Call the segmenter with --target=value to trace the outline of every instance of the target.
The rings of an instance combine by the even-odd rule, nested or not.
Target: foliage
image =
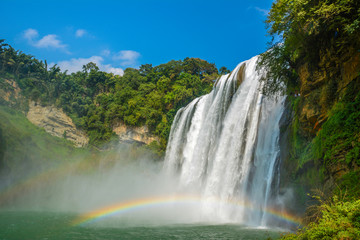
[[[358,81],[354,81],[345,88],[353,90],[351,94],[346,94],[338,99],[340,91],[338,88],[343,70],[339,67],[347,56],[354,56],[360,49],[360,2],[353,0],[328,0],[324,1],[310,0],[276,0],[273,4],[266,21],[269,35],[273,38],[269,46],[269,50],[261,55],[258,61],[259,65],[258,69],[266,68],[263,91],[266,95],[273,96],[279,93],[288,94],[294,105],[290,141],[290,160],[294,165],[293,177],[302,183],[311,184],[324,181],[326,177],[332,173],[341,190],[347,189],[352,191],[350,199],[358,199],[359,195],[358,186],[359,172],[354,170],[359,166],[360,157],[359,146],[360,118]],[[314,106],[320,106],[326,111],[332,107],[330,114],[322,112],[327,118],[314,139],[303,132],[299,116],[305,99]],[[305,87],[307,81],[311,82],[316,80],[315,71],[322,70],[325,74],[326,86],[322,92],[320,88],[311,89],[311,94],[302,91],[300,97],[300,82],[299,75],[305,67],[309,75],[302,74]],[[316,235],[321,227],[326,231],[330,229],[320,224],[316,226],[315,224],[308,226],[316,232],[300,235],[299,239],[347,239],[347,235]],[[313,103],[310,98],[324,93],[319,104],[319,96]],[[346,175],[341,176],[340,170],[345,170]],[[294,236],[288,239],[298,239]],[[326,191],[330,190],[328,184]]]
[[[341,200],[335,195],[330,203],[324,202],[318,207],[321,212],[321,217],[316,224],[315,222],[309,224],[308,226],[300,230],[295,234],[287,235],[281,239],[302,239],[307,240],[314,239],[360,239],[360,200],[349,201],[345,201]]]
[[[299,126],[298,113],[301,98],[297,97],[290,97],[291,102],[293,103],[294,117],[292,124],[291,143],[290,156],[293,168],[295,169],[296,179],[301,182],[301,186],[315,187],[319,183],[323,183],[326,176],[332,175],[335,181],[332,186],[324,185],[320,186],[327,195],[333,195],[342,196],[339,201],[335,196],[335,202],[329,202],[321,200],[321,206],[313,205],[307,209],[307,217],[306,221],[310,221],[310,225],[298,233],[285,237],[285,239],[358,239],[359,227],[358,222],[353,222],[350,212],[346,209],[353,209],[353,204],[357,204],[357,210],[359,213],[359,206],[360,188],[359,190],[360,173],[358,169],[360,157],[358,153],[359,146],[360,118],[360,91],[359,78],[352,81],[343,92],[339,101],[334,105],[329,114],[327,119],[315,138],[305,138]],[[344,174],[340,176],[341,171],[344,170]]]
[[[360,181],[360,170],[352,170],[354,171],[350,171],[344,175],[341,179],[339,186],[339,190],[338,188],[337,191],[338,193],[341,189],[345,189],[347,193],[346,198],[350,200],[352,200],[359,199],[360,193],[359,183]]]
[[[348,165],[351,170],[353,165],[360,165],[360,144],[359,140],[360,136],[360,94],[356,86],[349,86],[348,90],[342,100],[335,105],[330,113],[327,121],[323,124],[322,128],[314,140],[314,154],[317,159],[321,159],[326,167],[331,167],[332,165],[341,164]]]
[[[90,139],[90,144],[97,145],[111,140],[114,135],[111,127],[118,121],[123,121],[126,125],[137,126],[146,125],[151,132],[160,138],[161,146],[164,150],[173,119],[177,110],[187,104],[195,98],[211,91],[213,82],[219,76],[216,65],[197,58],[186,58],[182,61],[172,61],[154,67],[150,64],[141,65],[138,69],[129,68],[124,71],[124,75],[120,76],[100,71],[96,64],[91,62],[83,66],[83,71],[68,74],[55,65],[49,68],[46,62],[40,61],[31,56],[15,50],[0,39],[0,77],[6,78],[11,74],[27,98],[37,101],[44,105],[53,104],[64,109],[78,127],[86,131]],[[222,72],[227,70],[226,68],[222,68]]]
[[[272,6],[266,22],[268,24],[269,34],[280,36],[284,42],[284,44],[289,50],[293,52],[291,56],[293,61],[302,56],[311,57],[311,54],[316,54],[319,52],[314,50],[327,48],[334,44],[340,50],[353,40],[356,40],[359,35],[356,30],[360,29],[360,5],[359,1],[351,0],[329,0],[325,1],[307,0],[277,0]]]
[[[307,62],[310,67],[316,67],[324,53],[329,52],[333,56],[340,56],[351,49],[360,50],[360,44],[359,40],[360,38],[360,2],[356,0],[329,0],[325,1],[309,0],[277,0],[273,4],[266,21],[268,32],[273,38],[268,51],[261,55],[259,63],[263,66],[267,66],[268,70],[264,91],[266,94],[271,95],[280,90],[282,92],[293,93],[299,84],[296,74],[297,69],[302,63]]]
[[[230,70],[229,70],[224,66],[220,68],[219,71],[220,74],[223,75],[230,73]]]
[[[359,165],[359,161],[360,157],[358,153],[359,146],[360,118],[360,101],[360,91],[359,79],[351,81],[341,96],[341,99],[334,105],[322,127],[317,134],[315,138],[310,137],[303,133],[300,124],[298,111],[301,110],[301,97],[288,96],[294,112],[291,126],[289,156],[288,164],[291,169],[293,180],[299,181],[300,186],[308,189],[316,187],[321,187],[329,176],[334,177],[335,182],[325,185],[323,191],[329,194],[337,194],[341,191],[347,191],[346,200],[357,199],[360,197],[360,192],[358,183],[360,174],[356,170]],[[338,188],[334,188],[334,184],[338,184]]]
[[[276,44],[269,50],[260,55],[257,66],[257,70],[259,70],[266,66],[266,72],[261,80],[264,82],[262,90],[263,94],[271,97],[279,93],[283,95],[286,94],[292,95],[299,90],[299,79],[295,69],[296,67],[294,62],[290,60],[291,56],[291,53],[287,47],[282,44]]]

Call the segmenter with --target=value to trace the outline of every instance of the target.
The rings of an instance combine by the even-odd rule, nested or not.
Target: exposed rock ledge
[[[81,147],[87,145],[89,140],[85,133],[77,129],[73,122],[71,118],[64,113],[62,109],[57,108],[53,106],[42,106],[33,101],[29,101],[29,110],[27,114],[29,121],[38,126],[44,128],[46,132],[50,133],[51,135],[67,139],[73,142],[77,147]]]
[[[148,128],[145,126],[138,127],[130,126],[125,125],[122,121],[115,123],[113,126],[113,132],[114,132],[119,136],[119,140],[123,142],[136,142],[145,144],[149,144],[154,141],[159,142],[159,139],[155,136],[150,134]]]

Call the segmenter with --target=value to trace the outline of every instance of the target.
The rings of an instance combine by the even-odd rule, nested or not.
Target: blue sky
[[[102,70],[121,74],[122,70],[128,67],[137,67],[142,64],[150,63],[154,66],[174,59],[179,60],[188,57],[200,58],[216,64],[217,67],[225,66],[231,70],[239,63],[265,51],[269,40],[267,36],[264,22],[266,15],[272,4],[272,0],[224,0],[220,1],[204,0],[161,0],[87,1],[77,0],[49,1],[1,0],[0,17],[0,39],[4,39],[15,48],[32,55],[49,63],[58,64],[62,70],[68,69],[70,72],[80,70],[82,65],[90,61],[96,62]]]

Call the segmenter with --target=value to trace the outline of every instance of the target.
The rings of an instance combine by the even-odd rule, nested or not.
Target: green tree
[[[220,74],[223,75],[230,73],[230,70],[229,70],[224,66],[220,68],[219,71]]]
[[[125,69],[123,77],[101,71],[93,61],[84,65],[82,71],[69,74],[65,70],[63,73],[57,65],[48,68],[47,61],[40,61],[30,55],[17,51],[0,39],[0,77],[4,74],[13,75],[25,96],[33,100],[40,101],[43,105],[54,104],[61,108],[73,119],[74,123],[89,134],[91,144],[99,144],[103,141],[108,141],[112,136],[112,126],[117,121],[122,121],[129,125],[139,126],[146,125],[152,132],[160,137],[162,148],[165,148],[166,143],[172,122],[177,110],[187,104],[195,98],[210,91],[214,81],[218,76],[216,65],[197,58],[187,58],[183,60],[175,60],[156,66],[149,64],[141,65],[139,69],[129,68]]]
[[[261,55],[260,62],[261,66],[267,66],[268,70],[266,79],[272,79],[265,83],[265,91],[271,95],[275,91],[283,89],[282,92],[291,91],[299,82],[295,76],[298,67],[304,62],[308,62],[310,66],[316,67],[320,59],[320,54],[324,55],[327,51],[329,62],[332,56],[338,57],[350,50],[357,51],[360,47],[360,30],[360,2],[355,0],[330,0],[326,1],[308,0],[277,0],[273,4],[266,21],[268,32],[273,38],[269,51]]]

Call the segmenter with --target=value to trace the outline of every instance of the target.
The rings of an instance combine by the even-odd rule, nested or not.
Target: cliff
[[[295,212],[299,209],[305,210],[306,206],[313,205],[314,201],[305,194],[318,189],[328,197],[343,191],[347,192],[346,196],[357,197],[359,193],[358,184],[360,177],[360,105],[360,52],[350,51],[340,57],[331,55],[330,52],[322,54],[317,65],[311,65],[309,61],[305,61],[298,67],[297,71],[300,81],[300,91],[293,96],[289,96],[287,110],[283,117],[280,141],[282,162],[281,173],[281,184],[283,189],[292,188],[296,197],[292,204]],[[308,220],[313,221],[310,215]]]
[[[310,66],[309,62],[300,65],[297,72],[299,76],[301,85],[300,90],[301,102],[299,108],[299,119],[304,131],[311,136],[315,136],[317,132],[321,129],[321,125],[325,122],[328,117],[329,112],[335,103],[341,100],[341,96],[346,90],[348,85],[359,76],[360,66],[360,53],[358,53],[353,49],[346,54],[340,57],[331,55],[330,52],[324,53],[321,56],[318,66]]]
[[[27,101],[25,97],[21,94],[21,90],[16,81],[12,79],[6,78],[1,78],[0,76],[0,105],[5,105],[19,110],[23,112],[27,111]]]
[[[294,196],[291,200],[289,211],[304,216],[303,223],[308,226],[296,234],[283,239],[306,239],[310,236],[317,238],[322,238],[320,234],[328,232],[327,236],[332,239],[338,233],[358,232],[358,220],[347,213],[355,214],[359,212],[358,200],[360,195],[359,183],[360,179],[360,56],[359,52],[354,51],[339,58],[332,58],[328,56],[322,56],[318,66],[310,66],[309,62],[300,66],[298,73],[301,82],[300,93],[289,97],[291,103],[288,108],[288,115],[284,117],[283,131],[280,140],[282,157],[281,180],[281,189],[293,189]],[[358,239],[358,237],[344,237],[350,239]],[[346,227],[343,222],[347,222]]]
[[[57,108],[54,106],[42,106],[36,102],[27,100],[23,95],[22,91],[15,80],[11,79],[1,78],[0,85],[0,103],[9,107],[19,110],[24,113],[30,122],[37,126],[46,129],[44,130],[54,136],[64,138],[71,141],[78,147],[82,147],[88,144],[89,140],[85,133],[77,129],[73,122],[71,118],[64,113],[62,109]]]
[[[60,108],[50,105],[45,106],[42,104],[34,101],[30,101],[24,96],[22,91],[14,79],[0,78],[0,104],[19,110],[24,113],[30,122],[37,126],[45,129],[45,131],[56,137],[65,138],[74,143],[76,147],[82,147],[88,145],[89,141],[89,138],[86,133],[78,129],[71,118]],[[125,125],[121,120],[113,124],[112,127],[113,132],[118,135],[120,142],[145,144],[149,144],[154,141],[158,143],[160,142],[159,138],[149,133],[149,129],[145,126],[138,127]]]
[[[159,138],[151,134],[150,135],[149,129],[145,126],[138,127],[125,125],[122,121],[119,121],[114,124],[112,129],[118,136],[120,141],[123,142],[133,143],[134,142],[142,144],[146,144],[148,145],[152,142],[160,142]]]
[[[33,101],[29,101],[29,109],[27,115],[28,120],[37,126],[44,128],[46,132],[50,133],[51,135],[67,139],[71,141],[78,147],[82,147],[88,144],[89,140],[85,133],[77,129],[73,122],[71,118],[64,113],[62,109],[57,108],[53,106],[43,106]]]

